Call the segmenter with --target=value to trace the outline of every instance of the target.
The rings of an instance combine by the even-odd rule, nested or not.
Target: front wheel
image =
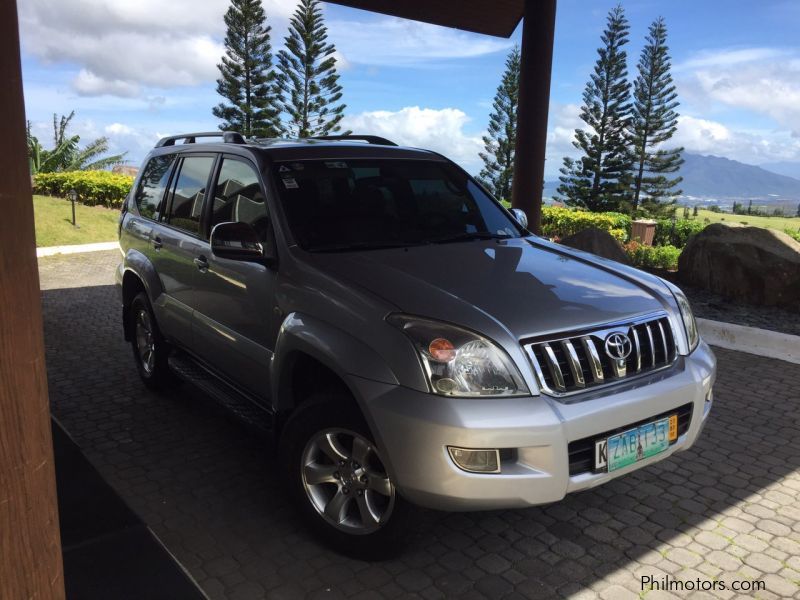
[[[349,554],[373,557],[393,552],[401,541],[404,524],[408,519],[409,508],[399,494],[368,428],[356,411],[342,408],[343,402],[318,401],[302,406],[288,422],[282,438],[282,449],[292,492],[308,525],[322,538],[337,549]]]

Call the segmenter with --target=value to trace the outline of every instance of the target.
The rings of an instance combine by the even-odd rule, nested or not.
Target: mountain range
[[[697,154],[685,152],[682,155],[685,161],[678,173],[684,178],[678,187],[683,191],[679,203],[690,204],[699,202],[728,206],[735,200],[752,200],[760,204],[796,206],[800,199],[800,179],[787,175],[795,172],[800,178],[800,163],[785,162],[768,164],[761,167],[718,156]],[[547,181],[544,190],[544,198],[552,198],[558,185],[557,181]]]

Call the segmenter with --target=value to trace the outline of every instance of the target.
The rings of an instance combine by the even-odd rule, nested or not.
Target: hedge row
[[[621,242],[625,242],[630,239],[632,218],[628,215],[613,212],[597,213],[560,207],[542,207],[542,235],[559,240],[590,227],[597,228],[608,232]],[[669,219],[659,219],[656,224],[654,246],[673,246],[681,249],[686,245],[688,238],[702,230],[707,225],[699,220],[678,219],[674,222]]]
[[[79,202],[88,205],[103,205],[113,208],[119,208],[128,194],[133,184],[134,177],[105,171],[73,171],[71,172],[39,173],[33,176],[33,189],[34,193],[66,198],[71,190],[75,190]]]
[[[628,239],[631,227],[631,218],[626,214],[612,212],[596,213],[559,207],[543,207],[541,223],[542,235],[546,237],[560,239],[574,234],[591,227],[600,229],[608,232],[617,239],[621,241]]]

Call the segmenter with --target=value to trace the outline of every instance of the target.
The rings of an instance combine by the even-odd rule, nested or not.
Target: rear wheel
[[[389,553],[398,547],[410,511],[407,504],[400,496],[369,430],[359,413],[349,407],[351,400],[316,398],[296,411],[287,424],[282,437],[282,452],[288,473],[292,493],[308,525],[322,538],[337,549],[349,554],[372,557]]]
[[[133,300],[128,312],[129,328],[133,353],[139,374],[143,382],[152,389],[162,389],[173,382],[173,378],[169,370],[168,361],[170,347],[160,334],[151,308],[145,292],[140,292]]]

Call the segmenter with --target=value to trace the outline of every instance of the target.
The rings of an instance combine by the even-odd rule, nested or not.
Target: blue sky
[[[49,145],[52,114],[76,109],[75,131],[86,138],[107,135],[114,150],[127,150],[130,161],[136,165],[160,135],[217,128],[210,108],[219,101],[214,89],[224,30],[222,19],[228,0],[113,0],[27,0],[20,4],[26,112],[42,142]],[[800,1],[766,1],[630,0],[622,3],[632,26],[628,69],[633,73],[649,23],[660,15],[666,19],[681,105],[681,123],[675,141],[695,152],[725,156],[755,164],[800,161],[800,47],[796,33],[800,27]],[[376,15],[331,4],[324,4],[330,39],[337,46],[349,128],[359,132],[383,134],[402,143],[432,148],[452,157],[474,173],[481,167],[477,155],[508,50],[521,37],[518,30],[511,39],[488,37]],[[546,176],[553,180],[564,155],[570,153],[581,93],[594,62],[606,15],[615,2],[600,0],[559,0],[554,58]],[[273,48],[281,47],[294,2],[281,0],[263,1],[273,30]]]

